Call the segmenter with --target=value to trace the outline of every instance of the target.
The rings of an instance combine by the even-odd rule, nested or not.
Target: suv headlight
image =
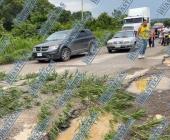
[[[49,50],[54,50],[58,49],[58,46],[49,46]]]

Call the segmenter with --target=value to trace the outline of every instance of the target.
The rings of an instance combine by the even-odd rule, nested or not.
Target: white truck
[[[150,8],[146,7],[140,7],[142,8],[137,8],[129,9],[128,13],[128,17],[124,18],[124,24],[122,28],[124,30],[131,30],[138,31],[138,29],[142,23],[145,18],[147,20],[149,25],[150,25],[150,19],[151,21],[150,16]]]

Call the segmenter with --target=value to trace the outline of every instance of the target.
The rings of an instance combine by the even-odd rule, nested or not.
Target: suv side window
[[[91,31],[87,31],[88,36],[93,36],[92,32]]]
[[[86,31],[82,30],[82,32],[81,30],[78,36],[78,38],[86,37],[88,35]]]

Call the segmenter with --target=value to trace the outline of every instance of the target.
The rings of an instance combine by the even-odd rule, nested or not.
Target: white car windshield
[[[121,38],[134,37],[135,36],[133,31],[121,31],[123,32],[119,32],[114,35],[114,38]]]
[[[125,26],[124,25],[123,30],[134,30],[134,27],[132,26]]]
[[[133,31],[122,31],[124,32],[119,32],[114,35],[114,38],[121,38],[134,37],[135,36]]]

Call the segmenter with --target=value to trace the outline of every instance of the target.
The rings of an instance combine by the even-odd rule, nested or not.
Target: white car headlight
[[[107,42],[107,45],[112,45],[114,43],[110,42]]]

